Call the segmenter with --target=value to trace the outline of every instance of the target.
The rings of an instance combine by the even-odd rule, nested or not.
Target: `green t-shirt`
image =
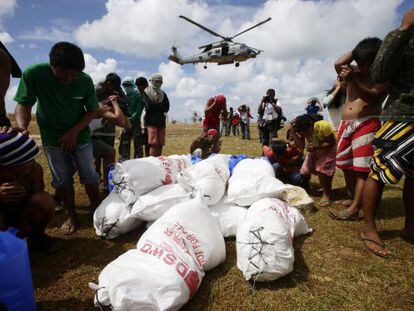
[[[34,105],[38,100],[36,115],[43,145],[50,146],[60,147],[59,138],[78,123],[87,111],[97,110],[98,104],[92,80],[86,73],[81,72],[76,80],[67,85],[60,83],[53,74],[51,66],[47,63],[40,63],[27,68],[23,73],[19,86],[14,99],[18,103],[26,105]],[[77,139],[77,145],[82,145],[90,142],[90,134],[89,127],[87,127],[79,132]]]
[[[142,95],[138,92],[134,92],[126,95],[128,100],[128,109],[130,116],[130,120],[133,125],[133,126],[138,125],[139,125],[140,121],[140,119],[144,106],[142,99]]]

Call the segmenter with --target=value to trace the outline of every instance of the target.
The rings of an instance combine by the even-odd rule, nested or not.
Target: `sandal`
[[[359,214],[351,214],[346,210],[342,210],[340,211],[331,211],[329,214],[330,217],[335,220],[342,221],[356,221],[361,220],[361,216],[360,218]]]
[[[361,239],[367,249],[374,254],[380,257],[385,258],[389,256],[389,252],[386,248],[384,243],[383,242],[379,242],[367,237],[363,236],[362,232],[360,238]],[[381,250],[378,250],[378,248],[370,246],[366,243],[371,243],[379,247],[380,247]]]

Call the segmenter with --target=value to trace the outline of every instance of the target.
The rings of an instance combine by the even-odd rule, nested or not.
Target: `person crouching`
[[[215,129],[210,129],[205,133],[204,133],[199,137],[195,139],[191,145],[190,149],[190,153],[194,156],[200,156],[203,160],[211,155],[211,154],[220,152],[221,144],[219,132]]]
[[[282,182],[298,186],[303,186],[303,179],[300,173],[300,166],[299,166],[302,161],[303,152],[299,148],[292,146],[288,143],[284,141],[280,140],[276,140],[271,143],[270,147],[265,145],[264,144],[262,148],[264,156],[268,158],[272,165],[274,169],[276,178],[282,181]]]

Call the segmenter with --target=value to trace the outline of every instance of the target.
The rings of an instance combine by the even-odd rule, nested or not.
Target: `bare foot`
[[[364,228],[361,233],[361,239],[367,249],[376,255],[384,258],[390,255],[390,251],[386,248],[384,243],[381,239],[376,232],[368,231]]]
[[[74,217],[69,217],[62,225],[60,228],[61,231],[66,235],[70,235],[77,231],[79,229],[79,225],[78,220]]]
[[[338,200],[333,202],[333,204],[341,205],[347,207],[351,205],[352,205],[353,200],[349,199],[346,199],[342,200]]]
[[[330,198],[327,196],[325,195],[324,194],[318,203],[318,206],[321,207],[328,207],[331,203]]]

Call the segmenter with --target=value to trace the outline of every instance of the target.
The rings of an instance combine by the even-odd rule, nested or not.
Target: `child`
[[[275,171],[276,178],[280,180],[285,183],[301,186],[303,185],[303,179],[300,173],[299,165],[297,164],[301,162],[303,153],[300,149],[285,142],[281,140],[277,140],[272,142],[270,147],[265,145],[262,147],[264,156],[268,157]]]
[[[320,184],[323,190],[323,196],[319,203],[319,207],[327,207],[330,203],[330,197],[332,185],[332,181],[335,171],[336,139],[332,126],[329,122],[322,120],[314,122],[311,116],[307,115],[303,115],[296,118],[292,123],[292,134],[295,142],[301,150],[304,150],[306,145],[307,154],[300,171],[305,180],[310,180],[312,173],[318,176]]]
[[[68,212],[68,219],[61,227],[62,233],[71,234],[80,229],[77,214],[75,210],[75,196],[73,184],[73,162],[75,162],[81,182],[85,188],[93,209],[101,203],[98,184],[99,176],[94,169],[89,124],[96,115],[98,104],[92,80],[86,73],[82,72],[85,66],[83,51],[75,45],[67,42],[59,42],[52,47],[49,57],[50,63],[37,64],[27,68],[24,72],[14,99],[18,103],[15,112],[16,123],[19,128],[27,130],[31,117],[32,106],[37,102],[37,120],[44,149],[52,175],[52,185],[58,190],[64,206]]]
[[[34,141],[26,135],[13,131],[9,133],[0,133],[0,230],[5,230],[11,226],[19,229],[18,236],[24,238],[28,238],[28,242],[29,246],[41,250],[47,251],[52,245],[50,237],[45,234],[45,228],[53,216],[54,204],[52,196],[44,191],[43,174],[42,167],[34,160],[35,156],[39,153],[39,149]]]
[[[347,94],[342,114],[342,120],[338,132],[337,161],[337,167],[343,170],[347,187],[353,198],[352,204],[349,207],[338,212],[331,212],[331,217],[338,220],[353,220],[358,219],[360,210],[362,203],[362,189],[370,171],[370,160],[373,154],[373,147],[372,142],[381,125],[379,118],[381,111],[381,106],[387,94],[387,85],[373,82],[369,75],[369,69],[381,45],[381,40],[377,38],[366,38],[357,44],[357,45],[352,51],[347,53],[337,60],[335,67],[341,79],[345,81],[347,85]],[[351,67],[350,63],[355,60],[358,67]]]
[[[234,136],[239,135],[240,135],[239,129],[240,117],[238,113],[236,112],[234,112],[232,120],[232,131]]]

